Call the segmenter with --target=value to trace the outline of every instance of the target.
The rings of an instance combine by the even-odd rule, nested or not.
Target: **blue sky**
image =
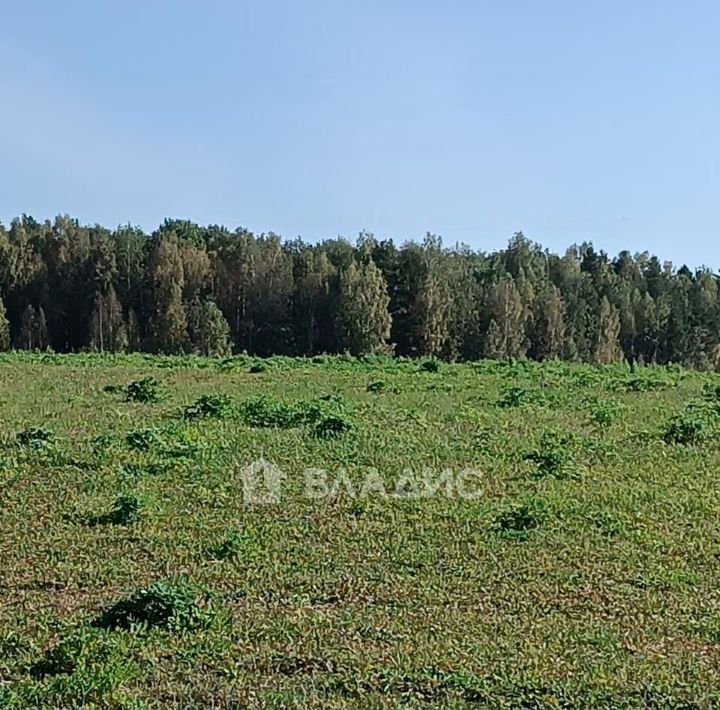
[[[650,250],[673,261],[720,268],[720,3],[709,1],[592,0],[338,1],[267,2],[127,0],[122,2],[9,0],[0,6],[0,219],[5,223],[22,211],[41,219],[67,212],[85,222],[113,225],[130,221],[152,230],[166,215],[314,239],[343,235],[353,238],[363,229],[401,241],[433,231],[450,244],[459,241],[481,249],[500,248],[517,229],[555,251],[587,239],[610,252]]]

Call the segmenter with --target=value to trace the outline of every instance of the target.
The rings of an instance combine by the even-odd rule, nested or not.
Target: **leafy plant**
[[[610,426],[617,418],[621,413],[623,408],[621,404],[612,400],[597,400],[591,402],[589,412],[591,420],[599,427],[606,428]]]
[[[568,434],[556,431],[547,431],[542,434],[539,447],[525,456],[525,460],[533,462],[537,465],[536,477],[541,478],[547,476],[553,476],[557,478],[565,478],[571,474],[569,463],[570,458],[568,452],[571,440]]]
[[[424,372],[433,373],[438,373],[440,370],[440,364],[438,360],[434,359],[427,359],[421,361],[419,365],[419,370]]]
[[[130,402],[151,403],[155,403],[161,401],[160,384],[154,377],[147,377],[142,379],[134,381],[128,384],[125,389],[125,393],[126,401]]]
[[[244,560],[253,559],[258,553],[258,545],[256,537],[251,531],[244,530],[229,535],[216,545],[209,548],[208,552],[214,558],[221,561],[228,560],[232,560],[240,558]]]
[[[126,443],[132,448],[141,451],[146,451],[151,450],[152,446],[160,444],[162,440],[157,430],[150,428],[142,430],[136,431],[129,433],[126,437]]]
[[[713,383],[706,383],[703,388],[703,395],[704,399],[716,405],[720,405],[720,385]]]
[[[290,428],[301,423],[297,410],[289,405],[272,399],[264,395],[259,395],[245,401],[240,408],[241,415],[246,424],[252,427],[263,428]]]
[[[541,524],[542,518],[538,510],[534,507],[524,503],[516,503],[508,507],[496,515],[492,524],[492,529],[504,537],[511,539],[523,540],[527,538],[531,532]]]
[[[232,401],[227,395],[202,395],[193,404],[186,407],[183,412],[184,419],[209,418],[224,418],[230,414],[232,407]]]
[[[326,415],[321,418],[314,424],[313,431],[314,436],[320,438],[333,438],[338,437],[352,429],[352,425],[349,420],[340,415]]]
[[[677,414],[670,418],[666,426],[663,436],[664,441],[669,444],[675,444],[690,445],[700,443],[708,437],[708,432],[710,424],[707,416],[695,409],[689,409],[684,412]]]
[[[649,372],[642,375],[638,375],[630,377],[623,382],[618,383],[619,387],[623,389],[627,392],[639,392],[658,391],[666,389],[674,385],[668,378],[658,374]]]
[[[40,427],[30,427],[16,434],[16,440],[19,445],[37,450],[49,447],[54,442],[54,433],[50,430]]]
[[[142,506],[141,500],[135,495],[120,495],[115,501],[112,509],[104,514],[90,518],[89,523],[91,526],[98,525],[129,525],[135,523],[139,518],[139,513]]]
[[[504,391],[497,403],[497,406],[504,408],[512,408],[521,406],[530,403],[534,398],[534,393],[524,387],[518,386],[512,386]]]
[[[93,626],[106,629],[133,629],[137,627],[151,628],[156,627],[174,630],[191,630],[208,624],[212,617],[210,611],[201,604],[195,588],[185,581],[159,581],[146,588],[140,589],[128,597],[119,601],[108,608],[93,622]]]

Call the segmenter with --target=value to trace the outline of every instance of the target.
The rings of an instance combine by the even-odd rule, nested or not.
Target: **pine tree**
[[[386,353],[390,351],[388,341],[391,329],[391,317],[388,309],[389,299],[386,283],[380,271],[371,259],[367,263],[353,263],[342,273],[340,281],[340,295],[337,320],[341,346],[348,352],[354,355],[374,353]]]

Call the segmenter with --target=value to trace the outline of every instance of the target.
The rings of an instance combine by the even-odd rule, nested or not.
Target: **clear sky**
[[[363,229],[401,241],[433,231],[450,244],[460,241],[482,249],[500,248],[517,229],[555,251],[587,239],[610,252],[649,250],[677,262],[720,268],[720,3],[715,0],[437,0],[294,1],[72,0],[4,0],[0,5],[0,220],[25,212],[41,219],[64,213],[111,227],[129,221],[152,230],[166,215],[314,240],[339,234],[353,238]]]

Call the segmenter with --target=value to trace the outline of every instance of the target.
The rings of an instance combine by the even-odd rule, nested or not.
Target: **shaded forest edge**
[[[422,243],[408,242],[401,245],[363,233],[354,244],[340,238],[314,244],[214,225],[203,227],[188,221],[166,220],[152,235],[130,225],[114,229],[83,225],[66,215],[41,223],[25,215],[0,228],[0,349],[115,352],[132,351],[221,355],[239,351],[261,356],[336,353],[429,356],[449,360],[500,358],[562,359],[590,362],[677,363],[702,369],[720,369],[720,305],[717,276],[706,269],[677,268],[649,254],[624,251],[614,258],[586,243],[570,247],[564,255],[553,254],[517,233],[503,250],[487,253],[466,247],[446,248],[438,237],[428,234]]]

